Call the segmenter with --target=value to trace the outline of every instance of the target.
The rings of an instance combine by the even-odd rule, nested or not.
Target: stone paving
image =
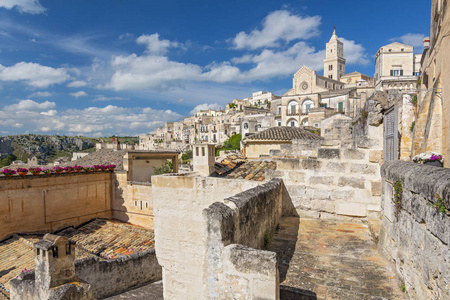
[[[163,300],[163,286],[162,281],[158,281],[153,283],[142,286],[135,289],[130,290],[121,294],[109,297],[104,299],[111,300],[129,299],[134,300]]]
[[[387,260],[381,257],[371,236],[367,224],[361,223],[350,223],[310,219],[300,219],[296,217],[285,217],[282,222],[268,249],[278,253],[281,289],[281,299],[358,299],[405,299],[406,295],[402,293],[400,282],[391,268]]]

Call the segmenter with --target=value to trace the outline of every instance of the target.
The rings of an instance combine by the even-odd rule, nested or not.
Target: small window
[[[325,88],[329,87],[328,86],[328,84],[326,80],[324,84]]]
[[[314,125],[315,128],[318,128],[318,124],[316,122]]]
[[[140,210],[144,209],[143,208],[143,203],[144,202],[140,201]]]
[[[281,125],[281,121],[278,121],[278,125],[280,128]]]
[[[401,48],[402,53],[404,50],[404,48]]]
[[[202,147],[202,156],[205,156],[205,147]]]
[[[136,200],[134,203],[135,207],[139,206],[138,205],[138,202]]]
[[[199,156],[199,147],[196,147],[196,156]]]
[[[291,123],[291,127],[295,127],[295,122],[293,121],[291,121],[290,125]]]
[[[248,123],[244,123],[244,129],[248,129]]]
[[[148,208],[149,206],[149,202],[145,202],[145,207]]]

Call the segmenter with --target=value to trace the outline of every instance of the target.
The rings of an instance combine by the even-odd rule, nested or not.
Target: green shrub
[[[216,149],[216,156],[219,156],[219,152],[222,150],[239,150],[240,148],[240,143],[242,138],[241,134],[236,134],[232,136],[229,139],[224,142],[223,146]]]

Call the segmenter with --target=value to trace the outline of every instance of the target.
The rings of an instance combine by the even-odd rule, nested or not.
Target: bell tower
[[[330,40],[326,45],[326,57],[324,60],[324,77],[325,77],[339,81],[341,76],[345,75],[345,64],[346,60],[344,58],[344,49],[343,44],[338,38],[335,28],[333,34]]]

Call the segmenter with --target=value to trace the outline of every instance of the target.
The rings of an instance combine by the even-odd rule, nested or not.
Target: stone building
[[[421,54],[414,54],[414,47],[395,42],[384,46],[379,49],[376,55],[375,62],[375,86],[376,90],[386,90],[390,89],[407,90],[415,90],[418,77],[420,73],[420,66]]]
[[[423,53],[422,64],[422,73],[420,77],[420,92],[418,96],[417,108],[417,112],[413,137],[412,154],[413,156],[420,153],[430,151],[442,153],[444,157],[444,166],[449,168],[450,148],[450,63],[448,54],[450,50],[450,40],[448,37],[450,33],[450,10],[448,1],[444,0],[433,0],[431,7],[431,16],[430,39],[424,41],[425,49]]]

